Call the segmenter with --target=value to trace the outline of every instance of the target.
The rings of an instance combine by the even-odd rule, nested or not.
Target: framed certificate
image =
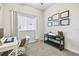
[[[53,20],[58,20],[59,18],[59,13],[58,13],[56,14],[55,14],[52,16]]]
[[[69,10],[65,11],[60,13],[60,17],[63,18],[69,17]]]
[[[65,18],[67,19],[60,20],[60,25],[65,26],[70,24],[70,22],[69,18]]]

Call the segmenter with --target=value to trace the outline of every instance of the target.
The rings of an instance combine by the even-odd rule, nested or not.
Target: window
[[[38,19],[34,16],[21,15],[18,15],[18,23],[19,31],[23,31],[30,30],[36,30],[36,19]]]

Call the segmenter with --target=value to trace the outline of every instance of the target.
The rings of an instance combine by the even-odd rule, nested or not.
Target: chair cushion
[[[18,51],[25,51],[25,47],[20,47],[19,46]]]
[[[26,50],[24,47],[19,47],[18,50],[18,55],[24,54]]]

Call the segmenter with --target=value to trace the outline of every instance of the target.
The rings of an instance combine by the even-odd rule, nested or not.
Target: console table
[[[56,35],[50,35],[47,33],[48,34],[44,34],[44,42],[49,44],[59,49],[59,50],[63,50],[64,48],[64,37],[63,37]],[[46,40],[46,38],[47,38],[47,39]]]

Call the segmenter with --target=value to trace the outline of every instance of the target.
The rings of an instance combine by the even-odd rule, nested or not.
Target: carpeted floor
[[[71,52],[67,50],[65,50],[61,51],[54,47],[45,43],[42,41],[37,41],[39,42],[30,43],[28,46],[27,52],[27,56],[79,56],[78,54]]]

